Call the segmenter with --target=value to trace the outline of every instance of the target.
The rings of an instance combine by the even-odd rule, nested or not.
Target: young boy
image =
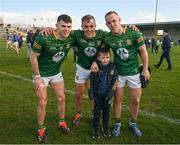
[[[101,113],[102,110],[102,119],[103,125],[102,130],[105,138],[106,137],[110,137],[111,135],[109,131],[109,113],[111,101],[111,99],[113,95],[113,87],[115,84],[117,77],[117,72],[115,66],[115,65],[110,62],[110,54],[109,50],[105,48],[101,48],[98,52],[97,62],[99,69],[99,71],[95,73],[91,72],[90,77],[90,83],[89,96],[90,100],[93,100],[94,98],[94,108],[93,127],[92,138],[94,139],[98,139],[99,137],[98,129]]]

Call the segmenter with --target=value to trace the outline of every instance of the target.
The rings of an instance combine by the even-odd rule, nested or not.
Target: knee
[[[114,104],[118,104],[122,102],[122,97],[118,97],[116,96],[114,100]]]
[[[82,100],[83,96],[83,93],[82,92],[78,92],[77,94],[76,92],[76,99],[78,100]]]
[[[41,108],[45,108],[47,104],[47,99],[43,98],[40,98],[39,101],[39,107]]]
[[[132,103],[137,106],[138,106],[140,102],[140,98],[136,98],[132,100]]]
[[[61,95],[59,95],[57,99],[58,103],[64,103],[65,101],[65,95],[63,94]]]

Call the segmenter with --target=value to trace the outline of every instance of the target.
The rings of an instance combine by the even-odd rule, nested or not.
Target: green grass
[[[81,125],[75,128],[72,124],[72,118],[74,115],[74,95],[72,94],[66,93],[66,119],[71,129],[70,134],[64,135],[57,129],[58,119],[56,104],[56,99],[50,88],[49,92],[47,110],[46,123],[48,131],[48,144],[61,144],[65,143],[68,144],[72,143],[77,144],[131,144],[147,143],[176,144],[180,143],[180,124],[174,123],[162,118],[161,116],[151,116],[144,113],[140,112],[138,118],[138,123],[144,135],[140,138],[135,137],[128,128],[127,125],[129,118],[129,97],[127,93],[124,98],[124,104],[122,116],[122,132],[121,136],[117,138],[104,139],[101,134],[101,139],[97,141],[91,140],[91,130],[89,122],[90,110],[88,99],[84,98],[83,114],[84,118]],[[36,118],[36,114],[37,98],[34,93],[32,82],[25,81],[1,74],[0,75],[0,144],[17,144],[21,143],[26,144],[30,144],[37,143],[35,137],[35,128],[37,127]],[[180,120],[180,92],[179,94],[180,86],[180,45],[172,48],[171,56],[173,67],[172,71],[164,70],[168,67],[165,60],[159,69],[154,68],[153,64],[157,63],[161,54],[161,49],[158,54],[153,54],[149,51],[149,63],[152,70],[150,83],[146,89],[144,89],[141,99],[140,110],[153,113],[174,119]],[[19,56],[15,55],[14,51],[6,50],[5,47],[5,42],[0,41],[0,71],[1,71],[17,75],[31,79],[32,73],[30,65],[26,57],[26,53],[27,49],[25,44]],[[73,59],[72,51],[70,51],[68,58],[64,63],[62,67],[63,74],[64,76],[66,89],[74,91],[74,80],[75,66]],[[112,129],[114,124],[112,109],[111,110],[110,128]]]

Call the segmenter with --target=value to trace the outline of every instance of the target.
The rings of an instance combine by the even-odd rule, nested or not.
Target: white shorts
[[[7,41],[7,44],[11,44],[11,41]]]
[[[13,45],[14,47],[18,48],[18,42],[14,42]]]
[[[76,64],[76,72],[75,79],[75,83],[82,84],[84,84],[89,78],[90,72],[92,71],[82,68],[80,65]]]
[[[46,87],[50,84],[48,83],[55,83],[60,82],[64,80],[61,72],[56,75],[48,77],[42,77],[43,83],[42,87]],[[33,81],[34,83],[34,80]]]
[[[140,88],[141,86],[140,78],[140,74],[138,72],[138,74],[130,76],[122,76],[118,75],[118,80],[117,87],[125,87],[125,86],[127,82],[127,85],[131,88]]]

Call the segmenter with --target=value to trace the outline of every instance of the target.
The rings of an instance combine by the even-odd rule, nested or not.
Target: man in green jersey
[[[104,40],[105,45],[109,46],[112,50],[114,54],[114,61],[116,65],[118,73],[118,81],[115,98],[114,107],[114,111],[116,122],[114,127],[113,134],[115,136],[119,136],[120,132],[121,122],[121,113],[122,103],[124,92],[124,88],[127,82],[131,99],[130,100],[130,107],[131,119],[129,123],[130,128],[136,136],[142,136],[142,133],[138,127],[136,121],[138,115],[140,98],[141,94],[141,90],[140,75],[138,69],[139,68],[138,61],[138,51],[140,52],[141,58],[143,65],[143,69],[142,74],[145,78],[145,80],[149,79],[150,73],[149,75],[148,68],[148,56],[145,45],[144,44],[143,38],[140,32],[134,31],[126,27],[122,27],[120,23],[121,23],[121,20],[118,14],[114,11],[110,11],[105,15],[105,19],[107,27],[109,28],[111,32],[109,32],[106,36]]]
[[[31,60],[32,69],[34,74],[34,82],[35,92],[38,97],[37,116],[38,128],[37,133],[38,141],[43,143],[46,139],[46,128],[44,124],[45,117],[46,113],[47,97],[47,89],[49,83],[54,92],[56,96],[57,100],[57,106],[59,117],[59,122],[58,126],[62,131],[63,133],[67,133],[71,130],[67,127],[67,125],[65,121],[65,102],[64,83],[62,74],[60,70],[59,70],[62,63],[67,53],[74,43],[74,38],[70,35],[72,24],[72,18],[67,15],[63,14],[58,17],[56,27],[57,27],[56,31],[53,32],[53,35],[49,36],[43,36],[39,35],[36,40],[34,44],[32,49]]]
[[[140,52],[141,57],[143,65],[143,69],[142,74],[145,78],[145,81],[149,79],[150,75],[148,71],[148,55],[144,43],[142,35],[138,31],[134,31],[128,28],[121,25],[121,19],[118,14],[114,11],[110,11],[105,15],[105,19],[107,27],[110,29],[110,32],[105,36],[104,41],[104,45],[112,49],[114,56],[114,62],[117,68],[118,74],[118,81],[116,89],[115,97],[114,102],[114,107],[115,123],[114,128],[112,133],[116,137],[120,135],[121,121],[121,115],[122,103],[124,92],[125,85],[127,84],[129,88],[130,98],[130,108],[131,118],[129,122],[129,126],[132,131],[135,135],[139,137],[142,136],[142,133],[138,127],[136,121],[138,115],[140,98],[141,94],[141,86],[139,70],[138,57],[138,52]],[[98,71],[98,66],[94,63],[92,66],[92,71]]]
[[[77,53],[78,59],[76,63],[76,67],[75,84],[76,82],[75,89],[75,107],[76,113],[73,120],[73,124],[77,126],[78,126],[82,117],[81,113],[82,107],[83,98],[85,90],[85,83],[88,81],[90,73],[90,67],[92,63],[95,59],[97,54],[98,49],[101,47],[102,43],[102,39],[103,39],[106,32],[105,32],[101,30],[96,30],[96,25],[95,18],[91,15],[84,15],[81,20],[82,26],[82,30],[75,30],[73,34],[75,39],[75,43],[77,47],[78,51]]]

